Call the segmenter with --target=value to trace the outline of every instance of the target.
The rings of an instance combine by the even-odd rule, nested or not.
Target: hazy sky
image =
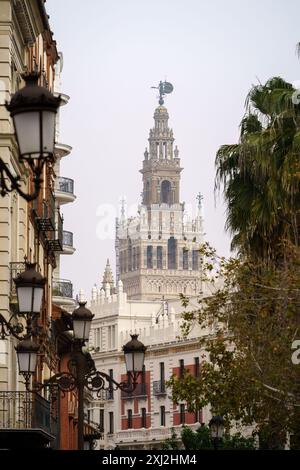
[[[62,207],[64,218],[64,229],[74,231],[74,243],[77,249],[74,256],[61,256],[61,277],[73,280],[75,292],[82,286],[88,298],[93,284],[100,282],[107,257],[115,264],[113,234],[102,240],[103,213],[109,207],[117,209],[120,197],[126,195],[129,206],[139,202],[142,185],[140,170],[150,128],[153,124],[153,112],[157,105],[156,94],[150,87],[165,79],[173,83],[175,91],[166,100],[176,143],[179,147],[182,166],[181,200],[192,204],[199,190],[204,196],[205,231],[208,240],[223,254],[229,254],[229,238],[224,231],[224,206],[214,200],[214,162],[216,151],[221,144],[237,142],[239,123],[243,115],[245,98],[252,84],[280,75],[291,83],[300,79],[300,64],[295,52],[296,45],[300,40],[299,20],[300,3],[296,0],[117,0],[48,0],[46,6],[58,48],[64,55],[63,92],[71,96],[70,103],[61,110],[61,141],[73,147],[72,154],[62,160],[61,175],[75,179],[76,202]]]

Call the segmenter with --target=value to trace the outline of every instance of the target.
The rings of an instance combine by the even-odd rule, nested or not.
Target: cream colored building
[[[40,273],[47,278],[43,305],[39,321],[44,339],[40,345],[41,358],[37,371],[37,380],[42,382],[56,367],[55,359],[51,358],[50,329],[52,314],[55,308],[75,306],[71,281],[61,281],[59,271],[61,254],[68,254],[74,251],[72,240],[68,232],[63,232],[61,206],[65,203],[75,201],[73,185],[61,183],[60,168],[61,160],[70,153],[71,147],[61,142],[59,136],[59,112],[56,129],[55,163],[48,162],[44,167],[42,188],[38,198],[29,204],[14,191],[4,197],[0,196],[0,312],[8,320],[18,307],[13,279],[17,274],[25,269],[25,257],[30,262],[35,262]],[[63,104],[68,103],[68,96],[61,93],[60,78],[62,67],[62,55],[57,53],[56,43],[50,28],[43,0],[0,0],[0,156],[13,174],[21,178],[23,192],[30,192],[30,171],[26,163],[19,163],[18,151],[12,122],[4,105],[17,90],[24,85],[21,75],[26,72],[39,72],[39,84],[49,89],[52,93],[61,94]],[[19,377],[15,350],[16,340],[11,335],[4,340],[0,340],[0,406],[2,413],[0,417],[0,431],[3,435],[7,428],[31,428],[31,411],[27,417],[19,411],[25,409],[23,405],[31,400],[24,391],[23,377]],[[49,402],[41,396],[38,403],[49,413]],[[47,431],[39,430],[47,438]],[[30,430],[34,435],[34,428]]]

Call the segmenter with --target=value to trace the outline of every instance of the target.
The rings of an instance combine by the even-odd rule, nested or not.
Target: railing
[[[69,231],[63,231],[63,245],[70,247],[73,247],[73,233]]]
[[[42,207],[41,214],[38,208],[37,202],[33,204],[33,209],[39,230],[46,232],[50,230],[55,230],[55,198],[53,192],[49,191],[47,201],[45,198],[42,202]]]
[[[147,395],[147,388],[146,383],[141,383],[143,384],[137,384],[137,385],[133,392],[127,393],[129,392],[122,391],[121,394],[121,399],[129,399],[141,397],[146,397]]]
[[[50,235],[47,241],[48,245],[48,248],[53,251],[61,251],[63,247],[63,218],[58,208],[57,210],[57,218],[54,231],[50,232]]]
[[[17,277],[18,274],[25,270],[25,262],[11,262],[10,265],[10,298],[16,297],[17,293],[16,292],[16,286],[13,280],[13,279]]]
[[[158,380],[160,381],[154,381],[153,384],[153,394],[157,396],[158,395],[162,395],[166,394],[166,388],[164,379],[163,381]]]
[[[71,282],[72,281],[66,280],[61,279],[59,280],[54,280],[53,283],[53,288],[52,292],[53,296],[55,296],[73,298],[73,286]]]
[[[62,177],[58,177],[57,180],[57,190],[63,192],[71,194],[74,194],[74,180],[69,178]]]
[[[1,391],[0,394],[0,428],[5,429],[27,429],[39,428],[51,433],[50,424],[50,402],[45,399],[41,396],[37,394],[32,394],[31,392]]]

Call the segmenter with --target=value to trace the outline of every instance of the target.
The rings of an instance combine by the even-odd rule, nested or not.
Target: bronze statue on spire
[[[161,107],[164,103],[164,96],[167,94],[173,93],[172,92],[174,88],[173,86],[170,82],[164,81],[165,82],[160,81],[159,85],[156,87],[151,87],[151,88],[160,90],[159,91],[159,105],[161,105]]]

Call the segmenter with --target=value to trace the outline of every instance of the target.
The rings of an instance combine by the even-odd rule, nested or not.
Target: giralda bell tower
[[[168,127],[169,114],[164,104],[164,95],[173,91],[173,86],[167,82],[159,82],[159,104],[154,113],[154,127],[150,130],[149,141],[149,147],[145,150],[142,170],[143,184],[142,201],[136,218],[126,218],[123,212],[117,223],[116,243],[117,277],[122,280],[125,291],[130,299],[145,300],[178,298],[179,292],[188,295],[196,295],[201,291],[199,245],[203,240],[201,209],[201,200],[199,199],[198,211],[194,220],[186,217],[184,203],[180,203],[180,186],[181,168],[178,148],[174,146],[173,130]]]

